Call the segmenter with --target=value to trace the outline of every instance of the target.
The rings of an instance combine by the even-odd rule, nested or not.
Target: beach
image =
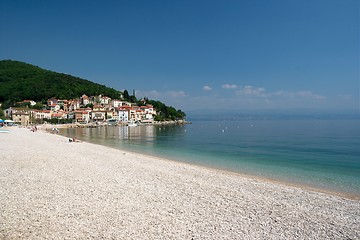
[[[360,239],[360,200],[345,197],[239,175],[213,169],[181,163],[83,142],[71,142],[65,137],[40,131],[32,132],[28,129],[12,127],[8,133],[0,133],[0,239]]]

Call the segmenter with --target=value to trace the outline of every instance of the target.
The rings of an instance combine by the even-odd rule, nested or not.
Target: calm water
[[[335,191],[360,195],[360,119],[316,119],[289,119],[285,120],[277,119],[262,119],[256,120],[242,119],[240,120],[194,120],[192,124],[184,126],[171,126],[105,127],[81,129],[63,129],[61,134],[71,137],[75,136],[81,140],[127,150],[154,155],[180,161],[254,175]]]

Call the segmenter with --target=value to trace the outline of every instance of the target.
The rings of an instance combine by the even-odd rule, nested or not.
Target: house
[[[111,98],[110,98],[106,96],[102,96],[101,94],[99,95],[94,97],[94,102],[98,104],[105,105],[110,105],[111,103]]]
[[[94,105],[92,110],[95,111],[105,111],[106,109],[107,108],[101,105]]]
[[[49,110],[53,112],[55,112],[59,111],[61,107],[60,106],[59,104],[50,104],[52,105],[48,105]]]
[[[11,118],[12,108],[11,107],[4,110],[4,116],[7,118]]]
[[[91,113],[91,117],[92,121],[103,121],[107,119],[107,111],[103,110],[95,110],[94,112],[94,109]]]
[[[104,121],[109,119],[113,119],[115,115],[113,111],[111,110],[93,110],[91,113],[91,117],[92,121]]]
[[[129,107],[119,107],[121,108],[117,108],[118,116],[118,121],[121,122],[129,122]]]
[[[141,120],[141,111],[139,107],[132,107],[130,108],[129,109],[129,121],[136,122]]]
[[[150,123],[154,121],[154,117],[152,116],[156,115],[156,111],[154,109],[152,105],[147,105],[145,106],[141,106],[140,108],[142,113],[141,117],[141,121],[144,122]]]
[[[111,101],[111,106],[115,108],[118,108],[123,106],[124,102],[123,101],[114,99],[114,100]]]
[[[64,110],[66,107],[67,109],[68,101],[69,100],[58,100],[57,104],[61,107],[59,108]]]
[[[85,95],[82,95],[80,99],[80,103],[85,106],[90,103],[90,100],[88,96],[84,94]]]
[[[88,123],[90,120],[90,113],[88,111],[76,110],[74,113],[75,117],[75,121],[77,122],[84,123]]]
[[[106,110],[106,120],[109,119],[114,119],[115,117],[116,115],[117,117],[117,113],[114,112],[116,111],[111,110]]]
[[[48,106],[51,105],[55,105],[59,102],[58,101],[56,98],[52,98],[47,100],[47,104]]]
[[[76,110],[80,108],[81,100],[77,99],[73,99],[73,100],[68,101],[68,106],[66,110],[68,111],[72,111]],[[65,108],[64,109],[65,111]]]
[[[104,96],[103,98],[102,96],[100,103],[104,105],[108,105],[111,104],[111,98],[110,98],[106,96]]]
[[[35,110],[34,113],[34,118],[37,119],[51,119],[51,111],[49,110]]]
[[[80,108],[76,110],[81,111],[85,111],[89,113],[93,110],[89,107],[86,108]]]
[[[23,126],[28,126],[31,122],[31,114],[29,112],[23,111],[17,111],[12,113],[12,119],[14,122]]]
[[[51,114],[51,119],[56,119],[54,118],[59,119],[65,118],[63,117],[63,115],[64,117],[63,112],[56,112]]]
[[[33,116],[35,109],[23,108],[15,108],[11,107],[9,108],[4,110],[4,114],[6,118],[12,118],[14,114],[19,113],[23,113],[27,114],[31,117],[33,117]]]

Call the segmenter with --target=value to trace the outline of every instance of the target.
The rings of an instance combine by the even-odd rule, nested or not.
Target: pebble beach
[[[360,199],[328,193],[323,193],[302,188],[183,163],[180,163],[84,142],[71,142],[65,137],[40,131],[32,132],[28,129],[11,127],[8,132],[0,133],[0,239],[360,239]]]

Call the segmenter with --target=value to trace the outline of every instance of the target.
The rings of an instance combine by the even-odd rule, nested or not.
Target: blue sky
[[[24,61],[47,69],[77,76],[120,90],[135,90],[138,98],[145,96],[163,101],[168,104],[186,111],[217,109],[239,112],[250,110],[272,110],[281,111],[294,110],[331,111],[346,110],[359,111],[359,0],[296,0],[230,1],[192,0],[174,1],[164,0],[142,1],[138,0],[118,1],[32,1],[1,0],[0,5],[0,59],[10,59]]]

